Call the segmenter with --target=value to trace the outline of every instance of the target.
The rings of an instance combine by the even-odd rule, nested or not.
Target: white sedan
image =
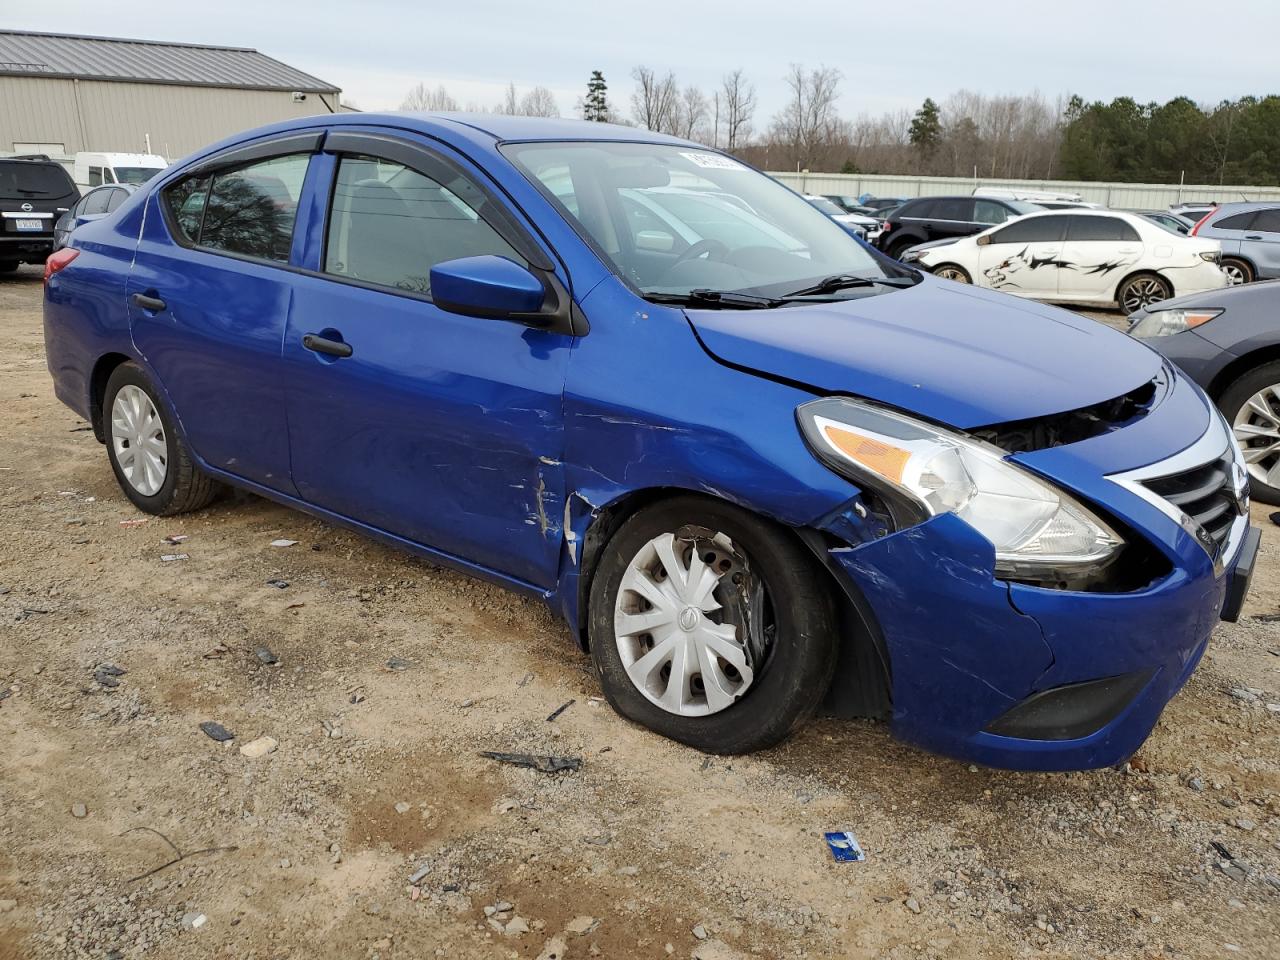
[[[1220,288],[1228,282],[1219,265],[1221,250],[1218,241],[1178,235],[1140,216],[1106,210],[1072,210],[1029,214],[965,238],[932,242],[913,247],[904,254],[903,262],[918,264],[941,277],[1041,300],[1109,305],[1117,304],[1130,313],[1163,299]]]

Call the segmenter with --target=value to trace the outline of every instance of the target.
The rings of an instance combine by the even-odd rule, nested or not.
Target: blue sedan
[[[1076,769],[1119,763],[1143,742],[1204,651],[1216,620],[1238,617],[1256,552],[1242,458],[1230,430],[1203,392],[1152,351],[1086,318],[926,276],[866,248],[799,196],[727,155],[660,134],[601,124],[499,116],[350,114],[294,120],[225,140],[164,171],[104,218],[82,225],[46,265],[44,330],[57,396],[91,422],[125,495],[142,511],[163,516],[201,508],[231,484],[546,601],[592,658],[603,693],[623,716],[706,752],[738,753],[775,745],[819,711],[884,718],[903,739],[957,757],[1020,769]]]

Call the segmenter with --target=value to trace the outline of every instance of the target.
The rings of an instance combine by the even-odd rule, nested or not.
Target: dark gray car
[[[1280,201],[1221,204],[1210,212],[1206,218],[1193,229],[1193,235],[1218,240],[1222,246],[1222,269],[1232,284],[1245,283],[1255,280],[1280,278]]]
[[[59,250],[66,246],[74,229],[81,224],[98,219],[113,211],[138,188],[133,184],[102,185],[89,191],[68,211],[55,222],[53,250]]]
[[[1160,302],[1131,315],[1130,334],[1165,355],[1205,389],[1231,425],[1245,455],[1253,498],[1268,504],[1280,504],[1280,281],[1270,281],[1186,296]]]

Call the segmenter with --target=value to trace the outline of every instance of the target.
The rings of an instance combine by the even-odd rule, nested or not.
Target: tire
[[[1233,381],[1218,398],[1219,409],[1231,425],[1248,461],[1251,454],[1258,459],[1247,464],[1250,476],[1250,492],[1253,499],[1270,505],[1280,505],[1280,361],[1274,361],[1254,368]],[[1270,419],[1258,411],[1269,408],[1273,413]],[[1249,403],[1256,400],[1258,407]]]
[[[103,397],[104,430],[108,456],[117,480],[128,499],[141,510],[152,515],[168,516],[200,509],[212,501],[222,489],[222,485],[196,467],[185,442],[174,427],[170,413],[147,376],[135,363],[127,362],[115,368],[108,380]]]
[[[1118,305],[1130,315],[1140,309],[1173,296],[1173,290],[1170,282],[1155,273],[1140,273],[1127,278],[1118,288],[1116,298]]]
[[[932,271],[934,275],[944,279],[949,279],[955,282],[969,284],[973,282],[968,272],[958,265],[953,263],[945,263],[941,264]]]
[[[606,698],[620,714],[667,737],[712,754],[739,754],[765,748],[781,741],[811,718],[828,691],[835,666],[838,640],[835,610],[825,574],[799,541],[784,528],[725,503],[699,496],[681,496],[643,508],[626,520],[604,548],[592,582],[589,599],[590,650]],[[681,593],[683,576],[704,566],[702,584],[715,584],[711,594]],[[647,693],[630,676],[627,663],[640,675],[644,655],[668,647],[669,655],[654,654]],[[653,635],[625,631],[626,617],[650,613]],[[639,570],[653,571],[642,587],[662,594],[663,606],[648,603],[635,588]],[[702,679],[708,662],[697,657],[697,648],[710,657],[712,646],[735,657],[737,663],[717,654],[709,661],[721,681]],[[683,650],[693,657],[681,683],[668,682]],[[745,621],[761,625],[749,654],[742,643]],[[712,627],[720,631],[718,640],[703,642]],[[679,569],[674,577],[666,572],[672,558]],[[668,562],[656,541],[669,544]],[[744,608],[744,597],[757,598]],[[658,704],[665,693],[668,706]]]
[[[925,241],[912,238],[907,238],[900,240],[895,240],[890,243],[886,250],[887,255],[896,260],[900,260],[903,253],[911,247]]]
[[[1220,265],[1223,272],[1227,275],[1228,285],[1237,285],[1252,282],[1255,278],[1254,270],[1248,262],[1242,259],[1234,257],[1223,257]]]

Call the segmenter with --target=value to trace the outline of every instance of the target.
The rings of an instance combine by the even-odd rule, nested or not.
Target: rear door
[[[1065,263],[1059,274],[1059,296],[1065,300],[1110,301],[1114,299],[1119,281],[1143,259],[1145,248],[1137,230],[1130,224],[1118,217],[1080,213],[1066,215],[1068,226],[1062,258]]]
[[[979,247],[979,277],[973,277],[975,283],[1022,296],[1049,299],[1056,297],[1058,292],[1067,217],[1059,214],[1049,215],[1033,215],[1018,219],[989,235],[990,242]]]
[[[167,392],[191,447],[210,466],[278,492],[295,493],[290,477],[285,392],[281,374],[281,347],[292,297],[297,241],[307,226],[298,216],[298,203],[321,133],[293,134],[235,149],[152,193],[127,290],[133,340]],[[283,194],[263,190],[263,181],[285,185]]]
[[[928,222],[929,240],[973,235],[984,227],[975,221],[974,199],[970,198],[939,198],[934,201]]]
[[[1257,211],[1245,234],[1242,250],[1254,263],[1258,279],[1274,279],[1280,277],[1280,207]]]
[[[550,269],[554,262],[482,174],[457,155],[416,139],[345,132],[330,134],[322,160],[333,188],[315,193],[325,222],[308,249],[306,272],[297,276],[285,342],[282,379],[287,382],[293,475],[302,497],[322,508],[544,589],[555,582],[564,514],[562,394],[572,337],[503,320],[461,316],[439,308],[431,300],[431,266],[462,257],[493,255]],[[319,351],[310,335],[346,345],[345,357]]]

